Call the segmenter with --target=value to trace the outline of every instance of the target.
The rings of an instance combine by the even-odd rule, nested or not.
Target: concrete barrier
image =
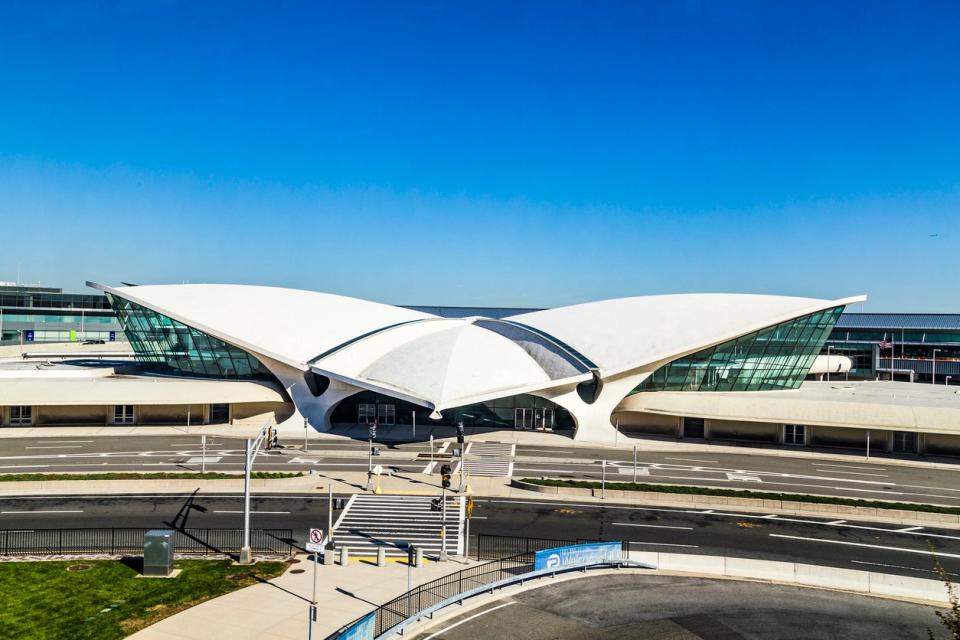
[[[629,560],[658,566],[654,573],[711,576],[734,579],[756,580],[782,584],[821,588],[942,605],[949,605],[949,597],[945,585],[936,580],[798,563],[758,560],[746,558],[636,551],[630,551]]]
[[[223,479],[158,479],[94,480],[84,481],[81,475],[75,480],[25,481],[0,482],[0,494],[8,493],[17,495],[29,492],[59,494],[68,494],[79,489],[88,492],[92,489],[102,493],[127,492],[174,491],[191,491],[195,489],[219,491],[232,491],[239,492],[243,490],[243,477]],[[251,490],[265,489],[282,490],[287,488],[297,490],[317,483],[319,478],[306,475],[301,477],[268,479],[251,479]]]

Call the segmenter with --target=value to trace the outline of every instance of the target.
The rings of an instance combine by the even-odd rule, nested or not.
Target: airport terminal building
[[[834,332],[845,307],[863,297],[834,300],[739,294],[700,294],[630,297],[545,310],[501,310],[400,307],[309,291],[243,285],[160,285],[112,287],[90,284],[103,291],[132,351],[132,359],[81,357],[57,361],[23,359],[0,366],[0,402],[4,427],[63,424],[277,423],[281,430],[330,429],[334,425],[376,422],[383,428],[410,423],[459,424],[474,428],[557,430],[579,440],[611,441],[619,431],[633,435],[805,446],[814,445],[861,447],[916,453],[960,454],[960,399],[949,387],[873,381],[812,382],[805,379],[822,364],[819,354]]]

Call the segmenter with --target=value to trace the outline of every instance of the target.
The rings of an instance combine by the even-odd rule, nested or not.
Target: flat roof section
[[[807,381],[798,390],[746,392],[703,392],[663,391],[640,393],[629,396],[618,406],[617,411],[632,411],[723,420],[832,426],[868,429],[917,431],[955,435],[960,435],[960,389],[954,386],[882,381],[833,382]]]

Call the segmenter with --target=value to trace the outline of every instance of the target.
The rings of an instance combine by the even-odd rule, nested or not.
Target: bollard
[[[333,565],[335,560],[335,547],[329,546],[324,550],[323,555],[323,565]]]
[[[385,548],[381,546],[377,550],[377,566],[382,567],[386,566],[386,561]]]
[[[415,556],[414,566],[418,568],[423,566],[423,549],[417,546]]]
[[[343,545],[340,549],[340,566],[347,566],[349,563],[349,548]]]

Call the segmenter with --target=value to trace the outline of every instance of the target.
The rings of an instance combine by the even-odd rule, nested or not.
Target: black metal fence
[[[76,528],[72,529],[40,529],[0,530],[0,555],[7,556],[90,554],[119,555],[143,553],[144,533],[152,528]],[[177,529],[173,539],[175,553],[201,555],[238,554],[243,544],[243,529],[204,528]],[[293,553],[294,543],[291,529],[250,529],[250,547],[253,552],[287,555]]]
[[[566,539],[536,538],[479,534],[476,538],[475,548],[475,560],[492,560],[510,557],[534,552],[544,549],[562,546],[576,543],[578,541]]]
[[[535,554],[539,550],[574,544],[579,541],[573,540],[490,535],[476,535],[475,554],[476,560],[492,560],[483,564],[477,565],[423,584],[378,607],[375,611],[374,635],[378,636],[410,617],[447,599],[470,590],[500,581],[504,579],[533,571]],[[355,621],[328,637],[336,638]]]

